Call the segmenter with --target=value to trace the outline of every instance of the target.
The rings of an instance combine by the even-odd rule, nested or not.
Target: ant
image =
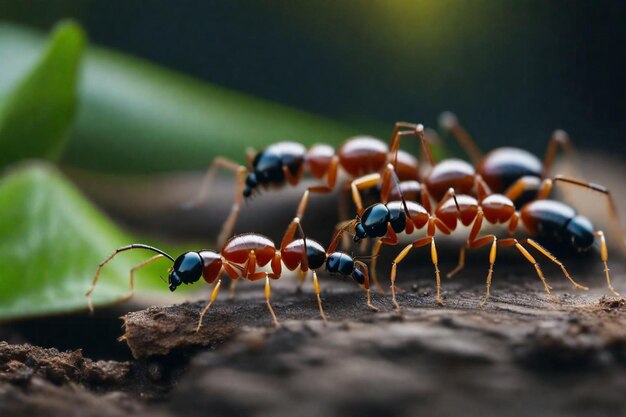
[[[118,254],[125,251],[136,249],[143,249],[158,253],[130,270],[130,291],[121,300],[128,300],[134,293],[134,272],[143,267],[163,257],[167,258],[174,263],[169,271],[168,280],[169,289],[173,292],[179,285],[196,283],[202,276],[208,284],[215,284],[208,303],[201,312],[196,330],[200,330],[204,316],[217,298],[221,285],[220,275],[224,272],[234,281],[240,278],[255,281],[265,278],[265,287],[264,292],[267,306],[276,328],[280,325],[270,301],[271,295],[270,279],[280,279],[283,263],[288,270],[292,271],[299,267],[303,273],[311,269],[313,273],[313,282],[321,318],[326,322],[316,270],[324,266],[327,272],[351,277],[366,290],[367,298],[367,307],[377,312],[376,307],[371,304],[369,279],[367,266],[362,262],[344,253],[334,251],[340,236],[335,238],[326,251],[318,242],[305,238],[301,227],[298,227],[304,238],[294,240],[295,226],[288,229],[278,250],[270,239],[262,235],[251,233],[232,236],[224,245],[219,253],[211,250],[192,251],[184,253],[175,259],[165,252],[157,248],[142,244],[132,244],[118,248],[112,254],[99,264],[91,286],[87,293],[89,309],[93,312],[91,297],[100,275],[102,268]],[[256,267],[263,267],[269,264],[272,272],[256,271]]]
[[[377,283],[376,270],[377,258],[383,244],[394,246],[399,243],[398,234],[404,232],[409,235],[416,230],[426,229],[426,237],[420,238],[405,247],[393,261],[390,287],[394,306],[399,309],[396,299],[396,291],[395,284],[397,264],[401,262],[412,249],[430,245],[431,259],[435,269],[437,304],[443,305],[440,288],[440,272],[438,266],[438,256],[435,241],[435,235],[437,230],[447,235],[451,233],[451,229],[435,215],[433,215],[420,203],[405,200],[400,181],[390,163],[384,172],[381,190],[381,202],[372,205],[358,213],[355,219],[339,224],[340,232],[350,229],[354,231],[354,243],[366,238],[379,238],[372,249],[370,269],[373,281]],[[395,191],[400,198],[396,200],[389,201],[392,196],[391,179],[396,185]],[[445,198],[440,204],[444,204]]]
[[[487,290],[483,305],[489,297],[497,246],[515,246],[529,262],[533,264],[549,296],[552,297],[550,289],[536,260],[521,244],[526,242],[560,267],[567,279],[578,289],[589,289],[574,281],[563,264],[537,241],[531,238],[519,240],[511,237],[518,227],[520,218],[527,233],[541,241],[558,244],[566,244],[568,239],[577,251],[586,251],[594,244],[594,236],[598,238],[608,289],[618,296],[611,284],[607,262],[608,253],[603,230],[594,231],[591,223],[586,217],[578,215],[573,208],[565,204],[548,198],[554,185],[559,182],[587,188],[605,195],[612,214],[617,215],[610,191],[602,186],[561,176],[543,180],[535,200],[526,203],[518,213],[512,200],[503,194],[482,195],[480,200],[468,194],[458,194],[450,187],[433,212],[416,202],[405,200],[401,184],[396,176],[390,175],[396,182],[396,191],[400,201],[388,201],[392,191],[383,188],[381,203],[374,204],[344,226],[353,228],[355,242],[365,238],[379,238],[372,251],[371,274],[375,277],[377,256],[383,244],[398,245],[397,234],[403,232],[410,234],[416,229],[427,228],[426,237],[421,238],[406,246],[392,262],[391,277],[391,290],[394,307],[399,309],[395,294],[396,267],[413,248],[430,245],[432,262],[435,268],[437,303],[443,305],[440,295],[440,276],[435,238],[437,230],[447,235],[456,229],[459,222],[465,226],[472,226],[466,248],[477,248],[491,244],[489,272],[487,278]],[[478,236],[484,218],[489,223],[508,223],[510,238],[500,240],[494,235]],[[458,266],[446,276],[450,277],[460,271],[464,265],[465,251],[464,246],[460,252]],[[388,169],[393,174],[393,166]]]
[[[314,178],[321,180],[325,178],[325,183],[309,187],[304,193],[299,203],[298,218],[302,217],[307,205],[309,193],[328,193],[334,190],[340,168],[357,182],[352,188],[359,187],[363,184],[378,181],[376,176],[391,160],[401,179],[418,179],[418,160],[408,153],[399,149],[400,140],[407,136],[414,136],[421,125],[398,121],[394,126],[389,145],[378,139],[368,136],[357,136],[349,139],[336,151],[332,146],[325,144],[315,144],[307,150],[304,145],[294,142],[279,142],[271,145],[257,153],[251,150],[247,152],[248,167],[242,165],[222,157],[215,158],[206,173],[199,192],[192,205],[198,204],[205,199],[210,184],[220,168],[232,171],[236,176],[237,184],[235,201],[218,237],[218,244],[223,243],[234,227],[244,199],[249,198],[260,188],[280,188],[287,184],[297,186],[307,169]]]
[[[450,112],[444,112],[440,117],[440,124],[444,130],[450,132],[471,159],[475,167],[475,174],[479,176],[492,192],[506,195],[510,199],[519,207],[536,198],[542,187],[542,181],[546,180],[554,162],[557,153],[560,148],[565,152],[568,172],[571,176],[574,150],[569,135],[564,131],[559,129],[554,131],[550,137],[543,161],[528,151],[513,147],[502,147],[494,149],[484,156],[467,131],[460,123],[456,115]],[[466,174],[469,175],[471,165],[464,161]],[[467,194],[469,190],[455,187],[456,192]]]
[[[584,187],[604,194],[608,199],[610,207],[614,207],[609,191],[602,186],[556,175],[554,179],[543,182],[535,199],[523,205],[518,211],[513,201],[505,195],[493,193],[480,201],[469,195],[457,195],[450,189],[450,197],[440,205],[435,215],[451,229],[455,229],[458,219],[465,226],[472,226],[466,245],[461,248],[458,266],[448,274],[449,278],[463,268],[466,248],[473,249],[491,244],[489,256],[489,267],[486,283],[486,293],[481,305],[484,305],[490,296],[490,290],[494,265],[498,246],[514,246],[535,269],[549,297],[556,301],[537,261],[524,247],[524,243],[528,244],[561,268],[564,275],[577,289],[588,290],[588,288],[577,283],[570,275],[562,262],[542,246],[539,242],[572,248],[580,252],[589,250],[593,245],[596,237],[599,241],[600,253],[608,288],[614,295],[620,296],[612,286],[607,262],[608,252],[603,230],[595,230],[592,224],[586,217],[579,215],[573,207],[559,201],[548,199],[552,186],[558,182]],[[499,239],[493,234],[479,236],[483,220],[493,224],[508,225],[509,237]],[[513,234],[521,226],[530,237],[523,239],[514,239]]]

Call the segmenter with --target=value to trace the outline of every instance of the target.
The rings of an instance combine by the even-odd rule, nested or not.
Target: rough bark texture
[[[626,415],[626,308],[624,299],[607,296],[602,269],[597,254],[581,259],[563,259],[574,277],[594,289],[586,293],[572,290],[555,265],[538,258],[561,303],[549,302],[532,268],[512,249],[498,252],[492,299],[483,309],[479,305],[483,294],[487,251],[468,254],[468,268],[453,280],[442,280],[446,307],[435,306],[432,265],[425,249],[409,257],[399,268],[401,314],[392,310],[389,296],[373,293],[373,303],[382,310],[376,314],[366,309],[364,294],[353,285],[320,274],[328,325],[319,320],[316,302],[309,285],[298,295],[289,279],[281,279],[273,285],[272,303],[283,326],[275,330],[263,299],[262,282],[241,286],[237,301],[226,301],[223,293],[205,318],[201,332],[194,331],[203,303],[188,303],[166,307],[153,307],[124,315],[120,310],[98,310],[95,317],[79,316],[40,319],[0,327],[0,338],[11,343],[0,344],[0,416],[136,416],[140,417],[199,416],[413,416],[417,415],[598,416]],[[171,197],[170,205],[156,212],[154,201],[146,199],[144,205],[136,205],[134,188],[121,198],[119,180],[110,186],[111,201],[136,207],[135,211],[109,203],[111,212],[126,213],[126,222],[170,235],[176,233],[202,238],[215,234],[231,202],[226,200],[220,212],[213,206],[183,216],[170,208],[188,197],[195,187],[176,195],[186,180],[165,191],[159,186],[145,194]],[[257,222],[258,217],[288,222],[301,191],[291,190],[292,206],[268,194],[242,213],[241,231],[257,230],[278,239],[282,231],[276,222]],[[336,203],[333,196],[315,197],[304,223],[314,238],[324,242],[336,219],[323,209]],[[607,164],[604,156],[588,166],[604,167],[591,179],[612,189],[624,218],[624,164]],[[587,193],[579,208],[596,222],[606,217],[603,199]],[[617,289],[626,294],[626,266],[611,246],[609,263]],[[440,248],[441,271],[450,271],[457,256],[455,243]],[[398,248],[386,248],[379,261],[381,276]],[[106,206],[105,194],[101,186],[93,187],[95,199]],[[25,342],[70,351],[66,352],[29,346]],[[610,238],[614,226],[603,222]],[[79,347],[89,356],[106,362],[84,358]],[[124,330],[120,329],[119,315],[123,315]],[[123,334],[124,344],[114,341]]]
[[[124,316],[125,340],[135,357],[149,357],[128,363],[92,361],[75,352],[63,353],[21,345],[0,344],[0,413],[4,415],[124,415],[131,411],[138,416],[276,415],[331,416],[352,413],[371,416],[432,414],[447,415],[487,415],[504,412],[508,415],[622,415],[626,409],[626,304],[623,299],[604,296],[607,292],[600,287],[587,293],[571,292],[565,284],[556,285],[559,304],[549,300],[534,277],[526,282],[505,274],[505,280],[500,280],[488,305],[480,308],[483,287],[479,280],[469,283],[465,280],[444,281],[446,307],[436,307],[431,280],[421,280],[398,296],[403,309],[399,314],[391,308],[388,295],[374,294],[374,304],[382,309],[377,314],[366,309],[363,293],[346,284],[328,285],[323,298],[330,322],[319,321],[315,299],[309,291],[297,295],[290,286],[274,291],[273,303],[282,325],[274,329],[259,287],[244,292],[239,300],[218,302],[207,315],[201,332],[194,333],[202,302],[162,307],[153,307]],[[624,282],[623,271],[616,267],[616,280]]]

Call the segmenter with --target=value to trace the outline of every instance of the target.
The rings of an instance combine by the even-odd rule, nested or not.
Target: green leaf
[[[72,137],[62,160],[67,165],[108,172],[143,173],[160,171],[204,169],[216,155],[222,155],[244,163],[246,147],[252,146],[259,148],[280,140],[294,140],[307,144],[318,142],[338,143],[357,132],[327,119],[196,80],[129,56],[99,48],[89,47],[85,55],[82,79],[79,91],[81,103]],[[0,25],[0,57],[6,49],[22,55],[36,47],[37,32],[14,26]],[[0,71],[0,92],[7,76]]]
[[[86,59],[84,79],[81,92],[83,104],[79,113],[75,133],[63,162],[85,168],[119,172],[144,172],[174,170],[205,169],[215,156],[222,155],[244,163],[246,148],[252,146],[259,148],[280,140],[294,140],[307,144],[330,141],[335,144],[354,133],[341,125],[323,118],[216,86],[199,82],[130,57],[100,49],[90,49]]]
[[[77,104],[76,88],[79,64],[85,41],[85,37],[80,27],[73,23],[62,23],[55,28],[47,48],[38,61],[21,80],[17,81],[15,86],[0,104],[0,166],[22,159],[38,157],[57,159],[65,144],[74,116]]]
[[[0,299],[0,320],[55,313],[87,308],[85,293],[89,286],[98,264],[116,248],[134,242],[131,238],[118,230],[108,219],[89,203],[78,190],[53,167],[41,164],[33,164],[13,170],[0,181]],[[152,256],[150,252],[138,250],[124,253],[117,257],[104,268],[99,282],[94,293],[94,305],[114,302],[128,291],[129,268]],[[137,277],[136,282],[138,290],[166,289],[166,285],[158,279],[159,274],[164,275],[170,265],[165,260],[160,260]]]

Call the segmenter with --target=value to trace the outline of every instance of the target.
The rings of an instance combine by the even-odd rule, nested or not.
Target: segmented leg
[[[462,125],[460,124],[456,115],[451,112],[443,112],[439,118],[439,123],[441,127],[447,131],[450,131],[459,144],[470,158],[474,165],[478,165],[483,157],[482,153],[472,138]]]
[[[245,167],[241,166],[237,172],[237,183],[235,199],[229,215],[224,223],[218,236],[217,243],[218,247],[221,247],[231,235],[237,220],[244,200],[243,191],[244,190],[247,171]]]
[[[465,246],[464,246],[460,248],[459,255],[459,260],[457,266],[451,271],[447,274],[447,278],[452,278],[452,277],[463,269],[465,264],[465,258],[466,250]]]
[[[604,266],[604,270],[606,278],[608,288],[614,295],[619,297],[620,295],[612,286],[609,272],[608,263],[607,264],[608,258],[608,251],[603,231],[600,230],[593,233],[599,239],[601,252],[601,258]]]
[[[569,135],[564,130],[555,130],[552,134],[547,147],[543,163],[543,171],[542,175],[544,178],[548,175],[553,163],[559,147],[563,150],[566,156],[566,168],[568,172],[568,175],[573,175],[573,166],[574,152]]]
[[[266,276],[265,288],[264,292],[266,300],[266,303],[273,320],[275,326],[279,329],[280,325],[270,301],[271,295],[270,278]]]
[[[325,322],[327,322],[327,320],[323,307],[320,293],[321,293],[317,275],[315,271],[313,271],[313,283],[316,296],[321,319]]]
[[[572,278],[562,262],[558,260],[555,256],[537,242],[532,239],[526,239],[526,242],[533,247],[554,263],[560,267],[563,273],[569,281],[573,284],[575,288],[583,290],[588,290],[589,288],[585,286],[579,284]]]
[[[396,257],[392,262],[391,277],[391,285],[392,301],[396,309],[401,309],[396,299],[396,292],[395,285],[397,265],[407,256],[411,249],[425,246],[430,244],[431,248],[431,260],[434,266],[435,270],[436,283],[437,303],[440,305],[445,305],[441,298],[441,287],[440,272],[438,266],[438,257],[434,237],[430,236],[419,239],[413,243],[406,246]]]
[[[201,312],[196,329],[196,332],[198,332],[202,326],[203,318],[217,298],[221,285],[221,279],[217,281],[216,282],[216,283],[211,294],[209,302],[204,308]]]
[[[163,257],[164,255],[158,254],[139,264],[130,269],[129,288],[129,292],[119,300],[121,301],[125,301],[129,299],[133,296],[134,290],[134,273],[144,267]]]
[[[247,171],[246,167],[226,158],[220,157],[215,157],[207,170],[195,199],[191,200],[187,205],[192,207],[201,204],[208,196],[210,186],[219,169],[224,169],[230,171],[236,175],[243,169],[243,170]]]

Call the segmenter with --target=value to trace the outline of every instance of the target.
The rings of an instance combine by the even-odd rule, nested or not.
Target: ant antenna
[[[434,157],[433,157],[428,140],[425,135],[424,128],[423,124],[418,124],[416,128],[416,132],[420,140],[422,145],[423,153],[426,157],[431,167],[434,167],[435,165]]]
[[[408,219],[410,219],[410,214],[401,188],[400,181],[394,168],[393,170],[389,170],[391,174],[390,174],[393,181],[400,196],[404,211],[407,218]],[[417,125],[420,126],[422,125]]]
[[[448,194],[449,192],[455,203],[455,205],[457,209],[458,214],[460,215],[461,210],[457,198],[456,194],[453,188],[452,187],[448,190]]]
[[[173,262],[175,262],[174,258],[165,252],[157,248],[148,245],[142,244],[129,244],[131,245],[124,246],[117,249],[109,256],[99,264],[96,272],[93,279],[92,284],[86,294],[88,301],[88,306],[90,311],[93,312],[93,306],[91,300],[91,295],[93,292],[100,275],[102,268],[117,255],[122,252],[134,249],[144,249],[152,251],[157,253],[167,258]]]
[[[303,240],[304,249],[303,254],[301,261],[301,268],[299,269],[306,271],[309,269],[308,260],[308,255],[307,244],[306,235],[302,227],[300,222],[298,221],[297,225],[300,232],[302,236]]]

